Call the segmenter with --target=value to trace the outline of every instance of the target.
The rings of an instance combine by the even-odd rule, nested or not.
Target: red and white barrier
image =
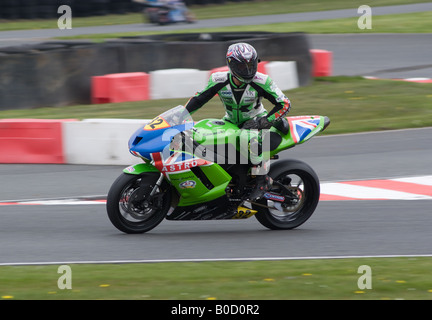
[[[130,101],[151,100],[181,98],[188,98],[192,96],[197,92],[202,90],[207,85],[210,73],[218,71],[228,71],[227,65],[207,71],[195,69],[181,68],[158,70],[147,73],[140,72],[113,74],[92,77],[92,103],[108,103]],[[296,62],[292,61],[276,61],[272,62],[265,61],[258,63],[258,71],[269,75],[278,85],[283,90],[288,90],[299,87],[299,83]]]
[[[92,77],[92,84],[91,89],[92,93],[92,103],[98,104],[99,103],[112,103],[130,101],[136,101],[149,100],[149,74],[142,72],[135,72],[131,73],[127,73],[109,74],[101,76],[96,76]]]
[[[36,119],[0,119],[0,163],[48,163],[59,164],[65,162],[63,142],[64,138],[62,129],[65,122],[74,122],[77,120],[71,119],[54,120]]]
[[[333,55],[331,51],[324,50],[318,49],[311,49],[310,51],[312,58],[312,76],[317,77],[330,76],[332,75],[333,61]]]
[[[140,161],[129,153],[127,144],[130,136],[142,125],[150,120],[144,119],[133,120],[121,119],[90,119],[79,121],[73,119],[51,120],[25,119],[2,119],[0,123],[0,163],[56,163],[118,165],[126,165]],[[149,100],[149,99],[189,98],[204,88],[207,84],[210,72],[193,69],[167,69],[148,73],[138,72],[105,75],[92,78],[92,103],[100,103]],[[270,75],[282,90],[288,90],[298,87],[298,77],[295,61],[276,61],[272,62],[264,61],[259,64],[258,71]],[[224,71],[228,68],[225,66],[211,71]]]

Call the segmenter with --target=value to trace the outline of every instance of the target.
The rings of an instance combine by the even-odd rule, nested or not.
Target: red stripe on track
[[[404,192],[421,195],[432,196],[432,186],[417,184],[416,183],[404,182],[389,180],[368,180],[364,181],[360,181],[340,182],[343,184],[355,185],[360,186],[378,188],[396,191]]]
[[[349,200],[357,200],[359,199],[348,197],[340,196],[336,195],[324,194],[320,194],[320,201],[332,201]]]
[[[1,202],[0,205],[8,206],[15,205],[29,205],[27,206],[34,205],[42,205],[39,203],[33,203],[17,202]]]

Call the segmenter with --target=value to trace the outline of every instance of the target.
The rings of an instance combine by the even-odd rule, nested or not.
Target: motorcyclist
[[[268,129],[279,124],[290,109],[290,101],[278,87],[274,81],[267,75],[257,71],[259,59],[255,48],[250,44],[241,42],[230,45],[226,54],[226,60],[229,70],[228,72],[216,72],[211,75],[206,88],[191,98],[186,104],[186,108],[189,113],[192,113],[199,109],[218,93],[226,112],[224,119],[237,125],[239,128],[248,130],[253,129]],[[252,199],[257,199],[266,191],[271,187],[271,179],[265,174],[256,175],[256,183],[250,197]],[[274,105],[273,109],[268,113],[261,102],[264,97]]]
[[[189,10],[184,1],[180,0],[131,0],[142,5],[145,7],[144,13],[148,20],[152,23],[157,23],[161,24],[179,22],[186,22],[191,23],[196,20],[194,14]]]

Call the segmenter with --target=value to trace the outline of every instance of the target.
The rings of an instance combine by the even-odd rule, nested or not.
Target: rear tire
[[[116,180],[112,185],[108,193],[106,207],[108,216],[112,224],[121,231],[130,234],[143,233],[151,230],[161,223],[170,208],[171,202],[171,190],[165,180],[159,188],[158,186],[154,195],[150,197],[150,192],[161,174],[155,173],[148,173],[140,175],[134,175],[123,173]]]
[[[273,230],[280,230],[293,229],[299,226],[308,220],[315,210],[319,201],[320,193],[320,186],[318,177],[312,168],[305,163],[297,160],[288,160],[284,161],[279,161],[271,165],[269,175],[274,180],[272,188],[270,192],[277,194],[281,194],[284,190],[277,182],[282,184],[289,189],[294,197],[290,203],[282,203],[261,198],[257,203],[268,206],[275,206],[279,209],[271,209],[253,204],[253,209],[258,211],[255,216],[262,225]]]

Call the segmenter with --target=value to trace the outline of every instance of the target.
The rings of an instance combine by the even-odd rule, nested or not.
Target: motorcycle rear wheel
[[[150,197],[150,193],[159,177],[159,174],[152,174],[134,175],[122,173],[112,185],[108,193],[106,207],[108,216],[111,222],[116,228],[125,233],[132,234],[143,233],[149,231],[159,225],[165,217],[170,208],[171,202],[171,193],[165,181],[160,187],[156,187],[156,192]]]
[[[282,203],[275,201],[268,200],[263,198],[256,202],[263,206],[253,205],[253,209],[258,211],[255,216],[262,225],[273,230],[280,230],[293,229],[301,225],[309,219],[314,212],[319,201],[320,193],[320,186],[318,177],[312,168],[304,162],[296,160],[286,160],[272,165],[270,169],[269,175],[274,180],[272,189],[269,192],[276,194],[282,194],[284,190],[289,189],[292,200],[287,203]],[[272,209],[263,207],[264,206],[273,207]]]

